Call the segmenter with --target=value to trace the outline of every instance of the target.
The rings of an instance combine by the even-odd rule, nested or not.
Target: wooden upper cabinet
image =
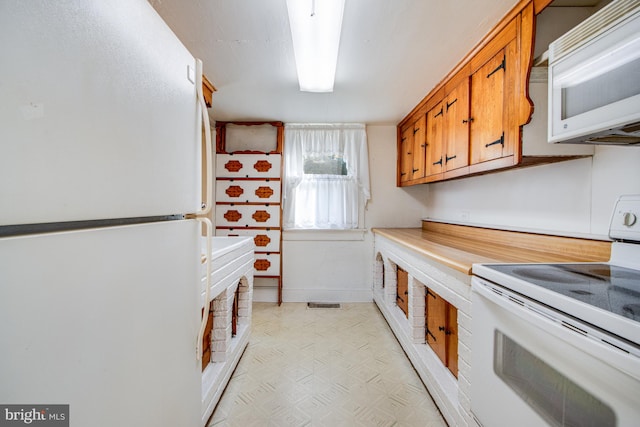
[[[419,179],[425,176],[425,166],[426,144],[425,136],[426,134],[426,117],[423,113],[414,124],[413,129],[413,138],[412,161],[412,172],[411,179]]]
[[[472,62],[472,66],[478,69],[471,75],[471,109],[470,144],[471,164],[476,164],[513,155],[519,140],[519,124],[513,110],[518,106],[518,96],[527,96],[519,93],[516,83],[519,72],[518,67],[517,27],[515,20],[496,37],[495,42],[490,44],[478,54],[478,60]],[[482,62],[486,57],[490,57],[486,62]]]
[[[426,139],[427,143],[426,152],[426,177],[432,177],[442,173],[444,164],[442,147],[443,146],[444,110],[443,103],[441,102],[427,112],[427,130]]]
[[[207,77],[203,75],[202,78],[203,93],[205,101],[206,107],[211,108],[212,106],[212,96],[216,89],[210,82],[207,78]]]
[[[470,121],[469,88],[470,81],[469,77],[465,75],[460,81],[455,81],[456,85],[448,93],[443,103],[444,111],[443,145],[444,157],[444,170],[448,172],[460,169],[469,165],[469,125]]]
[[[399,175],[398,180],[400,184],[410,181],[412,177],[412,171],[413,161],[412,157],[413,141],[413,124],[402,129],[400,135],[400,139],[398,143],[398,155]]]
[[[426,111],[426,150],[423,163],[419,140],[412,139],[408,156],[403,165],[404,152],[399,151],[398,171],[405,179],[398,179],[398,185],[412,185],[516,166],[522,162],[521,129],[531,119],[532,105],[528,95],[528,76],[532,61],[534,22],[534,6],[532,1],[521,1],[459,65],[398,125],[401,130],[398,136],[407,139],[415,137],[409,131]],[[424,164],[424,174],[420,168]]]

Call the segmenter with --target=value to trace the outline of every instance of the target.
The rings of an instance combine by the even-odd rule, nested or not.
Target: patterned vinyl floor
[[[374,303],[342,304],[340,308],[308,308],[304,303],[286,303],[279,307],[270,303],[254,303],[252,331],[250,342],[208,425],[217,427],[228,426],[248,427],[279,426],[349,427],[356,426],[446,426],[445,422],[391,331]]]

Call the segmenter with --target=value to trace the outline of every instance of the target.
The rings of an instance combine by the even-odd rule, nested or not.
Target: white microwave
[[[580,143],[622,145],[640,144],[640,0],[615,0],[552,43],[549,48],[549,101],[548,142],[553,143]]]

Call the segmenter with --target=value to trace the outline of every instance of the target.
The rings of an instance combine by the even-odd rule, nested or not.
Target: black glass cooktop
[[[487,267],[508,275],[545,288],[563,295],[640,322],[640,270],[633,269],[605,264],[578,263],[576,264],[508,264],[484,265]]]

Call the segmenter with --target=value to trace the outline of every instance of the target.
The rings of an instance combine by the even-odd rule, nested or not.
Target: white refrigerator
[[[202,108],[197,90],[199,84],[197,62],[145,0],[1,0],[0,13],[0,404],[43,405],[68,404],[70,426],[197,426],[201,424],[201,372],[196,349],[200,324],[200,222],[187,218],[201,210],[201,162]]]

